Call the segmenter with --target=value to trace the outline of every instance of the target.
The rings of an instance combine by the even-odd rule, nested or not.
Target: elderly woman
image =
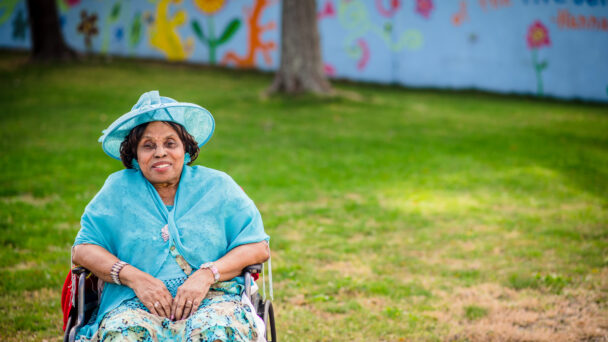
[[[156,90],[142,95],[132,110],[112,123],[100,139],[104,151],[113,158],[120,159],[126,168],[109,176],[102,188],[87,206],[81,220],[81,228],[76,238],[72,253],[72,262],[87,268],[105,283],[98,312],[78,333],[77,339],[83,341],[183,341],[248,341],[258,339],[256,315],[242,299],[243,281],[239,275],[244,267],[266,261],[269,256],[267,241],[259,211],[239,186],[226,173],[199,166],[188,166],[196,159],[200,146],[206,143],[213,133],[214,121],[210,113],[198,105],[177,102],[167,97],[160,97]]]

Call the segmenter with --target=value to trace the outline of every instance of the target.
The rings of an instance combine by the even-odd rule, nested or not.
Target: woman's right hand
[[[129,286],[135,293],[139,299],[148,309],[153,314],[171,319],[171,307],[173,298],[168,290],[162,281],[127,264],[120,273],[120,280],[124,279],[123,284]]]

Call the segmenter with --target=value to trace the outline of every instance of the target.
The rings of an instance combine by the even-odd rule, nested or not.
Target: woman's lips
[[[160,162],[152,165],[152,169],[156,170],[157,171],[164,171],[169,169],[171,165],[170,163],[164,162]]]

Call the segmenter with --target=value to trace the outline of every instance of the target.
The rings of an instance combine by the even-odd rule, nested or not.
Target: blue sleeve
[[[110,253],[115,254],[115,252],[112,247],[111,242],[104,234],[99,225],[94,223],[94,220],[91,219],[92,214],[87,210],[81,219],[81,227],[75,239],[74,246],[82,244],[91,244],[98,245],[104,248],[110,252]]]
[[[102,188],[86,207],[81,219],[81,227],[75,239],[74,246],[82,244],[92,244],[101,246],[116,256],[115,249],[113,245],[111,237],[112,233],[103,227],[113,226],[111,222],[114,218],[113,212],[114,208],[108,204],[113,202],[112,196],[108,195],[107,189],[111,187],[113,176],[112,174],[106,181]]]
[[[238,246],[245,244],[269,240],[269,236],[265,233],[261,215],[259,211],[253,202],[237,184],[232,181],[230,186],[234,189],[230,192],[235,196],[227,202],[227,214],[225,222],[228,246],[227,252]]]

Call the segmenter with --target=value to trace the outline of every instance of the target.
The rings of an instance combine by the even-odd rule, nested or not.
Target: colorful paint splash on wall
[[[2,24],[10,18],[13,13],[16,6],[22,0],[3,0],[1,1],[0,2],[0,13],[2,13],[0,16],[0,25]]]
[[[376,0],[375,3],[377,9],[379,13],[385,17],[389,18],[393,16],[399,9],[401,5],[401,1],[399,0],[390,0],[388,8],[385,8],[384,3],[386,1],[380,0]]]
[[[361,55],[357,63],[357,69],[359,70],[363,70],[367,64],[369,60],[370,56],[370,50],[368,45],[366,41],[360,38],[357,42],[358,46],[360,47]]]
[[[110,40],[110,31],[113,25],[117,22],[121,12],[121,4],[117,1],[113,5],[109,15],[106,18],[105,23],[103,27],[101,52],[105,55],[108,51]]]
[[[248,29],[248,40],[247,53],[242,57],[231,51],[227,52],[222,60],[221,64],[233,64],[238,67],[247,68],[251,68],[255,66],[255,57],[258,50],[262,55],[265,63],[270,66],[272,63],[270,52],[276,48],[275,42],[271,41],[262,41],[262,34],[267,31],[276,29],[276,25],[274,21],[269,22],[263,25],[259,24],[264,10],[270,5],[274,3],[268,0],[256,0],[253,10],[246,8],[246,17]]]
[[[321,11],[317,13],[317,20],[320,20],[326,18],[334,17],[335,15],[335,10],[333,4],[331,0],[327,0]]]
[[[338,18],[341,25],[348,30],[348,34],[345,40],[346,53],[352,58],[358,60],[358,69],[361,70],[360,65],[364,68],[368,61],[361,63],[361,59],[364,54],[363,48],[359,42],[361,37],[371,32],[379,36],[389,49],[393,51],[399,51],[406,48],[409,50],[417,50],[422,46],[423,40],[422,34],[418,30],[410,29],[401,32],[396,41],[393,38],[393,28],[391,24],[387,23],[382,27],[376,25],[369,19],[367,10],[364,3],[360,0],[343,0],[339,3],[338,12]],[[366,59],[372,57],[367,54]]]
[[[187,38],[184,44],[176,30],[185,23],[187,18],[187,14],[185,10],[177,10],[173,16],[169,17],[169,7],[171,3],[180,3],[182,0],[160,0],[157,6],[155,20],[149,27],[149,41],[152,46],[165,53],[167,59],[173,61],[178,61],[183,60],[190,56],[193,50],[194,41],[192,37]]]
[[[78,33],[84,35],[84,40],[86,49],[90,51],[92,48],[92,38],[99,33],[97,25],[97,21],[98,17],[96,13],[87,14],[87,10],[82,10],[80,16],[81,20],[77,28]]]
[[[543,92],[542,71],[548,67],[548,63],[546,60],[540,61],[538,59],[538,50],[546,46],[551,46],[548,29],[540,20],[535,21],[529,26],[526,38],[528,47],[532,53],[532,61],[537,80],[537,95],[542,96]]]
[[[467,8],[467,4],[466,0],[464,0],[460,2],[459,11],[452,15],[452,23],[454,26],[458,26],[462,25],[462,23],[467,21],[469,20]]]
[[[497,10],[502,8],[511,6],[511,0],[479,0],[479,4],[481,8],[485,11],[489,10],[490,9]],[[526,4],[529,1],[525,1]]]
[[[204,31],[198,21],[194,20],[191,21],[191,25],[194,32],[202,43],[208,46],[209,56],[209,64],[216,64],[216,51],[217,47],[229,41],[238,30],[242,22],[237,18],[230,21],[218,39],[215,35],[215,27],[213,17],[213,15],[221,9],[226,1],[222,0],[195,0],[195,3],[202,12],[208,16],[207,20],[208,26],[208,34],[205,35]]]
[[[71,8],[79,4],[80,4],[81,0],[57,0],[56,4],[57,3],[59,11],[62,13],[66,12]]]
[[[434,7],[432,0],[416,0],[416,12],[418,13],[425,18],[428,19],[430,18],[430,15]]]
[[[25,17],[23,10],[19,10],[17,14],[14,18],[12,22],[12,29],[13,27],[12,36],[13,40],[17,40],[22,41],[26,39],[26,33],[28,29],[28,22]]]
[[[134,48],[140,43],[142,36],[142,16],[140,12],[137,12],[134,16],[129,29],[129,35],[128,39],[129,53],[133,55]]]

